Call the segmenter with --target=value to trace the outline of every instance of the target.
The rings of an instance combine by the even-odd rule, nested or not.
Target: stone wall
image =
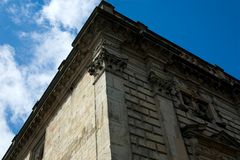
[[[79,84],[73,91],[59,109],[59,110],[53,117],[51,121],[46,129],[45,138],[45,146],[44,159],[70,159],[75,157],[73,156],[81,155],[81,157],[89,156],[89,159],[93,159],[96,157],[96,153],[95,149],[96,147],[95,136],[95,120],[94,95],[94,89],[91,84],[92,78],[86,75]]]
[[[45,136],[44,149],[44,155],[43,159],[60,160],[68,160],[72,159],[79,160],[97,160],[95,159],[104,160],[111,159],[109,130],[107,112],[106,85],[106,81],[104,75],[100,77],[98,81],[93,86],[94,78],[87,73],[86,73],[74,90],[72,91],[62,105],[60,106],[58,110],[48,123],[46,127],[45,132],[41,133]],[[30,159],[30,154],[29,152],[25,159],[26,160]],[[37,142],[32,142],[32,149]],[[37,139],[43,135],[38,134],[36,138]]]
[[[108,46],[112,46],[116,44],[104,46],[102,52],[97,57],[90,68],[91,74],[95,76],[96,82],[101,75],[106,75],[109,123],[112,159],[160,159],[169,159],[168,157],[175,159],[180,156],[186,158],[186,153],[182,139],[179,135],[180,133],[176,119],[176,117],[171,100],[164,105],[167,115],[162,115],[159,100],[149,80],[148,70],[146,61],[140,57],[135,57],[126,50],[123,52]],[[108,42],[104,41],[106,45]],[[111,40],[111,43],[115,40]]]
[[[127,108],[127,112],[129,129],[131,146],[133,159],[155,159],[153,160],[162,159],[167,159],[167,151],[165,143],[161,116],[159,113],[158,107],[155,102],[151,87],[148,82],[146,69],[145,68],[146,65],[142,62],[137,60],[130,56],[129,58],[128,68],[125,70],[124,75],[125,103]]]

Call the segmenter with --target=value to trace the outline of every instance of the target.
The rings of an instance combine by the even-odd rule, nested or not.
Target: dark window
[[[44,137],[40,139],[40,140],[34,148],[32,152],[32,157],[31,155],[32,159],[33,160],[42,160],[43,159],[44,149]]]

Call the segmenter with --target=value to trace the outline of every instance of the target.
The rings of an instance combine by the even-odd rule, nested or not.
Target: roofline
[[[167,43],[164,45],[168,45],[170,44],[171,49],[177,51],[175,52],[187,53],[187,54],[196,58],[204,63],[205,63],[210,66],[214,68],[218,68],[222,70],[223,73],[231,79],[235,80],[236,81],[240,84],[240,80],[225,72],[222,68],[215,64],[212,64],[206,61],[198,56],[183,48],[171,41],[167,39],[162,36],[151,30],[146,26],[142,23],[138,21],[135,21],[131,19],[116,11],[114,11],[114,15],[115,14],[124,19],[125,21],[126,22],[132,24],[129,26],[133,27],[134,26],[137,30],[138,28],[137,26],[140,24],[145,26],[146,28],[144,33],[148,36],[149,36],[154,39],[158,41],[156,42],[160,42],[164,41]],[[107,3],[106,1],[105,3]],[[116,16],[115,17],[116,19]]]

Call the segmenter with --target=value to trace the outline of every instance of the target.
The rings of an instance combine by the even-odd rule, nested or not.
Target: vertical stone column
[[[94,83],[93,81],[94,89],[94,99],[93,99],[95,106],[95,130],[96,154],[96,160],[110,160],[112,159],[110,145],[110,139],[109,124],[108,111],[108,107],[106,85],[106,75],[104,71],[104,66],[105,66],[103,58],[103,51],[99,51],[99,53],[97,56],[90,65],[88,71],[90,75],[94,76]]]
[[[107,88],[108,106],[110,134],[111,147],[112,159],[115,160],[130,160],[131,158],[130,140],[129,135],[128,124],[127,113],[127,109],[125,103],[124,89],[123,80],[119,75],[114,74],[110,72],[106,72]]]
[[[95,103],[95,118],[96,134],[95,139],[96,137],[96,160],[111,160],[110,138],[109,126],[108,109],[108,103],[106,91],[106,76],[105,74],[101,74],[101,76],[96,79],[96,76],[95,79],[94,85]]]
[[[125,67],[126,69],[127,62],[127,58],[119,55],[115,55],[110,53],[105,49],[103,48],[100,53],[89,68],[89,73],[95,76],[95,86],[103,75],[105,78],[106,87],[107,107],[106,106],[107,118],[108,120],[103,123],[107,123],[108,125],[109,136],[111,157],[112,160],[131,160],[131,152],[129,138],[128,124],[127,117],[127,110],[126,106],[124,102],[124,80],[122,77],[122,72]],[[95,113],[98,115],[99,113]]]
[[[155,96],[154,95],[155,99],[157,106],[158,104],[159,113],[161,117],[162,124],[164,132],[165,139],[168,150],[168,156],[170,160],[189,160],[186,150],[184,142],[181,134],[176,115],[173,103],[174,89],[174,83],[172,79],[167,77],[168,76],[156,75],[158,74],[152,71],[151,71],[149,75],[149,80],[152,86]]]

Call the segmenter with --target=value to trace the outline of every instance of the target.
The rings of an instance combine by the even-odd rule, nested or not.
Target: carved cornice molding
[[[215,92],[233,99],[233,92],[237,85],[238,87],[236,88],[240,88],[238,84],[240,82],[235,81],[232,79],[226,78],[228,76],[224,76],[225,78],[223,78],[223,73],[222,73],[218,76],[210,72],[206,69],[207,68],[209,68],[206,63],[206,67],[204,68],[199,66],[198,67],[198,63],[192,63],[189,61],[177,55],[172,55],[171,58],[170,63],[166,63],[166,70],[170,70],[174,69],[174,70],[179,72],[189,79],[190,80],[192,80],[202,86]]]
[[[210,147],[224,148],[228,150],[233,150],[239,152],[240,152],[240,143],[234,138],[228,134],[224,131],[223,130],[216,133],[215,134],[207,135],[203,132],[207,131],[207,124],[196,124],[192,125],[188,125],[183,128],[182,129],[182,136],[188,139],[195,139],[195,146],[201,142],[202,141],[207,142],[207,145],[212,146]]]
[[[83,44],[87,45],[96,32],[100,31],[110,35],[112,35],[118,39],[122,42],[121,47],[126,48],[130,48],[134,50],[139,54],[137,55],[145,58],[150,57],[157,59],[166,63],[166,67],[175,65],[176,68],[182,73],[187,76],[189,76],[200,84],[215,91],[222,95],[223,93],[231,96],[234,83],[240,85],[240,82],[234,78],[225,73],[221,68],[215,65],[212,65],[201,59],[189,52],[158,35],[147,29],[148,28],[139,22],[135,22],[131,20],[117,12],[112,8],[111,13],[101,9],[97,8],[94,12],[98,13],[90,17],[89,23],[90,27],[88,36],[81,38],[86,40],[86,42],[82,44],[81,48],[85,48]],[[90,26],[90,20],[95,22]]]
[[[94,76],[97,77],[101,75],[103,71],[108,71],[115,74],[121,75],[123,72],[123,71],[127,66],[128,59],[126,56],[122,55],[117,55],[111,54],[111,53],[106,50],[108,49],[102,48],[99,54],[90,65],[88,69],[89,74]]]
[[[225,96],[232,97],[233,84],[240,84],[240,82],[227,74],[219,67],[208,63],[187,51],[179,47],[167,40],[160,36],[153,33],[145,26],[139,22],[134,22],[131,20],[114,11],[111,15],[107,16],[107,14],[100,16],[99,20],[99,24],[104,24],[104,28],[102,32],[112,35],[121,41],[121,48],[129,48],[135,51],[139,54],[136,56],[142,57],[146,59],[149,57],[159,60],[165,64],[165,69],[175,66],[178,70],[186,76],[203,86],[217,92],[221,95],[226,94]]]

